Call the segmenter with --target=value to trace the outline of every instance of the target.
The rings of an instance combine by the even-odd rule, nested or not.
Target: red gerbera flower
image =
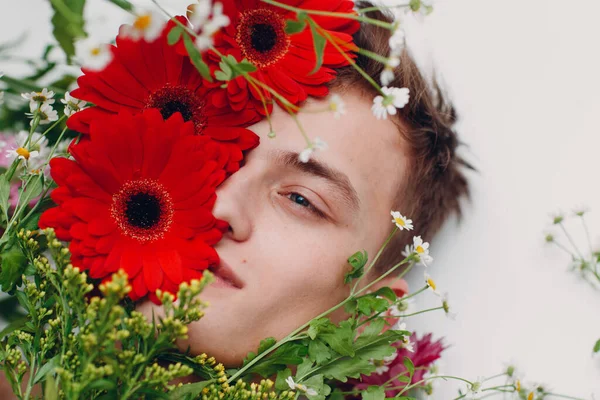
[[[236,171],[242,158],[242,151],[256,147],[260,141],[256,135],[243,127],[259,121],[263,115],[260,111],[246,106],[247,102],[225,103],[216,98],[217,104],[213,104],[207,96],[207,87],[202,77],[187,57],[178,53],[167,41],[166,35],[175,23],[169,22],[160,37],[151,43],[117,37],[116,46],[112,46],[113,59],[103,71],[94,71],[83,68],[84,75],[78,78],[79,87],[71,93],[73,97],[93,103],[97,106],[76,113],[68,119],[67,124],[71,129],[88,134],[91,122],[97,119],[102,119],[123,109],[136,113],[151,108],[157,108],[165,119],[178,112],[182,115],[184,120],[193,122],[196,133],[206,135],[220,142],[225,149],[224,155],[228,160],[226,168],[228,172]]]
[[[53,227],[59,240],[70,241],[71,260],[74,265],[89,271],[91,277],[101,279],[108,277],[120,268],[125,270],[132,284],[131,298],[135,300],[149,294],[152,301],[158,301],[154,294],[157,289],[176,293],[180,283],[201,277],[203,270],[218,262],[218,255],[212,247],[222,237],[211,211],[216,198],[215,189],[225,178],[224,166],[218,162],[221,147],[207,136],[195,135],[193,122],[185,123],[181,114],[175,114],[165,121],[158,110],[152,109],[135,116],[124,112],[92,123],[89,140],[71,146],[70,151],[74,159],[56,158],[50,161],[52,177],[59,186],[50,195],[58,206],[44,212],[39,222],[40,228]]]
[[[352,35],[359,29],[359,23],[353,19],[316,15],[310,15],[322,29],[328,33],[347,54],[342,54],[329,41],[325,46],[322,65],[315,73],[311,73],[316,66],[316,56],[311,31],[307,26],[302,32],[295,34],[285,33],[286,20],[296,20],[296,13],[285,9],[267,4],[259,0],[223,0],[224,12],[232,22],[214,36],[215,47],[220,53],[234,56],[239,62],[245,58],[259,69],[250,75],[272,88],[293,104],[298,105],[309,96],[322,97],[328,94],[327,83],[335,77],[335,69],[350,64],[345,56],[355,58]],[[349,0],[279,0],[284,4],[299,8],[341,13],[353,13],[354,2]],[[221,59],[213,52],[209,52],[210,63],[218,63]],[[228,83],[227,90],[233,85],[239,85],[238,80]],[[238,87],[235,91],[241,97]],[[254,98],[255,94],[245,95]]]

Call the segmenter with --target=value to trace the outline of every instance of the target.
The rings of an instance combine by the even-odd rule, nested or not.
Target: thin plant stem
[[[366,276],[373,267],[378,260],[382,253],[385,248],[389,243],[398,230],[398,226],[394,226],[394,228],[390,234],[389,234],[384,243],[380,248],[374,259],[372,260],[364,274],[356,281],[351,291],[351,293],[355,293],[357,287],[360,282],[363,278],[365,276]]]
[[[304,9],[295,7],[273,0],[262,0],[262,2],[290,11],[296,12],[297,13],[302,12],[310,15],[314,15],[327,16],[335,18],[342,18],[364,22],[374,25],[386,28],[391,30],[393,28],[393,24],[375,19],[367,17],[360,16],[353,13],[347,13],[333,12],[320,10]]]
[[[581,260],[584,260],[584,258],[582,254],[577,246],[575,242],[571,236],[566,229],[563,223],[561,221],[559,224],[561,228],[568,240],[575,250],[578,255],[580,256]]]
[[[425,313],[439,310],[443,310],[445,308],[442,306],[438,306],[440,307],[436,307],[423,310],[409,314],[404,315],[400,315],[399,318],[404,318],[421,314]]]

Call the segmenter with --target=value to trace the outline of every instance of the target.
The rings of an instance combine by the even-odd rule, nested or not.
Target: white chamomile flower
[[[30,110],[33,114],[39,107],[46,105],[51,105],[56,101],[53,99],[54,93],[53,91],[49,91],[47,88],[43,88],[42,91],[38,92],[22,93],[21,95],[24,99],[29,101]]]
[[[186,14],[189,21],[194,28],[198,29],[202,27],[208,20],[210,16],[211,12],[211,0],[198,0],[197,3],[188,5]]]
[[[53,109],[51,105],[45,104],[39,109],[40,119],[39,124],[41,125],[45,125],[58,120],[58,115],[57,111]],[[30,124],[33,125],[33,119]]]
[[[591,210],[586,206],[579,206],[573,209],[573,214],[576,216],[582,217]]]
[[[402,348],[403,348],[410,352],[414,352],[413,342],[410,341],[410,337],[406,336],[405,335],[402,339]]]
[[[438,290],[435,282],[428,273],[424,273],[424,277],[427,287],[434,293],[439,296],[440,296],[440,294]]]
[[[64,110],[64,114],[68,117],[72,116],[75,113],[84,109],[87,102],[82,100],[79,100],[71,96],[69,92],[65,92],[65,98],[60,101],[65,105]]]
[[[369,359],[369,363],[375,366],[376,368],[374,372],[379,375],[381,375],[386,372],[389,371],[389,366],[392,362],[398,356],[397,352],[394,352],[392,355],[383,357],[383,359],[381,360]]]
[[[153,10],[137,10],[134,22],[130,25],[125,24],[120,27],[119,32],[119,37],[125,38],[129,38],[136,41],[142,39],[148,42],[153,42],[160,36],[165,24],[163,17],[157,12]]]
[[[381,90],[382,94],[375,97],[373,101],[372,110],[373,113],[377,119],[387,119],[387,115],[394,115],[397,113],[397,109],[403,108],[409,101],[409,88],[400,88],[384,86]]]
[[[406,331],[406,323],[398,321],[390,328],[393,330],[402,331]]]
[[[312,396],[317,395],[317,393],[314,389],[310,388],[309,388],[305,385],[297,383],[296,384],[291,376],[285,380],[291,390],[298,390],[305,393],[306,394]]]
[[[210,1],[204,0],[200,0],[200,3],[208,3],[208,10],[206,4],[201,4],[199,13],[194,11],[190,17],[190,21],[192,25],[199,28],[202,27],[202,31],[197,37],[195,41],[196,46],[200,51],[204,51],[210,48],[213,44],[213,37],[216,32],[230,24],[230,20],[228,16],[223,14],[223,5],[219,2],[214,3],[211,11],[210,6]],[[209,17],[212,10],[212,17]]]
[[[471,383],[465,396],[465,399],[479,399],[482,393],[483,379],[485,378],[479,377],[478,376],[477,380]]]
[[[397,227],[401,230],[412,230],[413,228],[412,220],[407,218],[407,217],[402,215],[400,212],[396,211],[391,211],[390,213],[393,218],[392,222],[396,224]]]
[[[404,30],[400,26],[400,21],[396,21],[393,32],[389,39],[389,46],[392,52],[393,53],[399,55],[403,49],[405,45],[405,34]]]
[[[393,81],[395,77],[394,68],[397,68],[400,64],[400,60],[399,56],[395,55],[391,55],[388,59],[384,69],[381,74],[380,77],[381,84],[385,86],[389,85]]]
[[[329,110],[333,112],[334,114],[334,118],[337,119],[341,118],[341,116],[346,114],[346,111],[345,104],[342,98],[338,94],[334,94],[330,97],[329,102]]]
[[[433,261],[433,257],[429,256],[429,243],[422,240],[421,236],[413,236],[413,245],[411,249],[413,250],[413,254],[416,254],[419,260],[419,263],[425,266]]]
[[[75,41],[75,51],[76,57],[82,67],[95,72],[103,71],[113,59],[113,54],[111,50],[111,46],[109,44],[96,42],[89,39]]]
[[[445,313],[447,317],[453,320],[455,319],[456,315],[456,313],[452,312],[451,309],[449,302],[449,296],[447,292],[446,292],[441,296],[442,298],[442,306]]]
[[[299,160],[304,163],[308,162],[313,153],[319,151],[326,150],[328,147],[327,143],[318,137],[308,145],[299,155]]]

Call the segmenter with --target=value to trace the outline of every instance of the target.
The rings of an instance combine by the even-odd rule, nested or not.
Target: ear
[[[407,282],[403,279],[399,279],[392,274],[381,280],[372,286],[370,289],[371,292],[375,291],[383,287],[390,287],[395,293],[397,297],[401,297],[409,293],[409,288]]]

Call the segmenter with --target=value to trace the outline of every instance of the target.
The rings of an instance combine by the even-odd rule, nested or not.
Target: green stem
[[[393,28],[393,24],[375,19],[358,15],[354,13],[347,13],[333,12],[320,10],[304,9],[296,7],[291,6],[274,0],[261,0],[264,2],[286,10],[298,13],[302,12],[307,14],[314,15],[327,16],[335,18],[342,18],[359,21],[386,28],[391,30]]]
[[[398,229],[399,228],[395,225],[393,230],[392,228],[392,231],[388,236],[383,244],[378,251],[378,252],[375,257],[371,262],[364,274],[356,281],[351,291],[351,294],[354,294],[358,285],[363,278],[365,276],[366,276],[378,260],[386,246],[387,246],[393,237],[396,233]]]
[[[432,308],[423,310],[409,314],[399,316],[399,318],[404,318],[421,314],[438,310],[443,310],[444,308],[443,306],[439,306],[439,307]]]
[[[114,4],[115,5],[128,12],[133,12],[134,8],[133,4],[126,0],[108,0],[109,2]]]
[[[410,4],[401,4],[403,5],[398,5],[378,6],[368,7],[357,9],[358,14],[359,13],[366,13],[374,11],[379,11],[383,8],[391,9],[392,8],[399,8],[410,7]]]
[[[584,260],[584,258],[582,254],[577,246],[575,242],[564,226],[563,222],[559,222],[561,223],[559,224],[566,237],[582,260]]]
[[[499,374],[498,374],[487,378],[482,381],[482,383],[488,381],[501,377],[506,375],[506,372],[504,372]],[[512,386],[510,385],[503,385],[506,386]]]
[[[36,357],[32,352],[31,357],[32,355],[32,360],[30,366],[30,373],[27,385],[26,394],[25,392],[24,400],[28,400],[31,394],[31,391],[33,387],[33,379],[35,375],[36,371],[35,369],[36,365]]]

